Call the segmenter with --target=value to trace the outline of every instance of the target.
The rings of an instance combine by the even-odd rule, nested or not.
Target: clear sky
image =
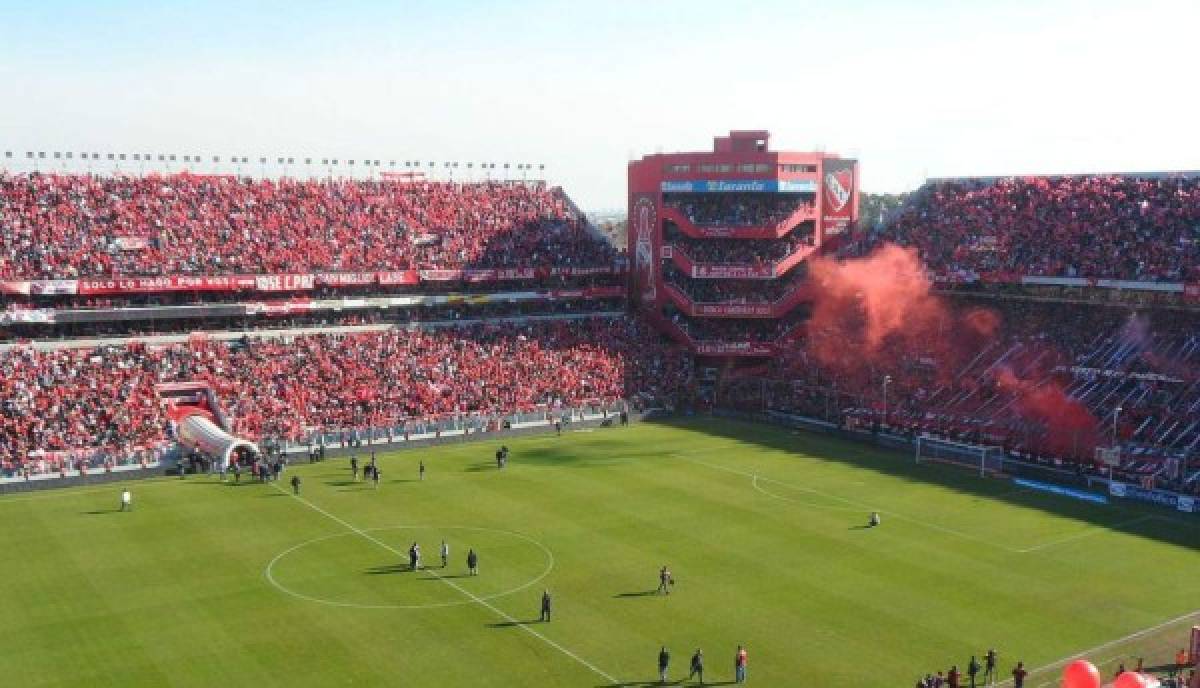
[[[860,157],[865,191],[906,191],[928,176],[1033,172],[1122,171],[1200,168],[1200,0],[1057,0],[861,2],[659,0],[583,2],[418,0],[295,2],[0,0],[0,150],[81,150],[349,157],[546,163],[549,178],[562,184],[587,210],[624,206],[626,160],[649,152],[708,148],[712,137],[733,128],[771,130],[775,148],[831,150]]]

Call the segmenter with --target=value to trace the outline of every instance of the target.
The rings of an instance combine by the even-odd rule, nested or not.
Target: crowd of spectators
[[[762,227],[775,226],[787,219],[803,208],[814,208],[813,196],[808,194],[766,193],[722,193],[682,194],[667,193],[663,197],[663,206],[676,209],[695,225],[704,226],[731,226]]]
[[[1175,282],[1200,280],[1200,177],[1177,177],[1097,176],[1003,178],[992,180],[959,180],[932,182],[913,194],[908,205],[893,215],[890,222],[852,245],[859,253],[884,240],[918,248],[924,262],[935,272],[1101,278]]]
[[[758,266],[774,264],[802,250],[813,246],[815,238],[814,227],[811,222],[799,225],[787,236],[777,239],[698,239],[687,236],[672,223],[666,222],[664,232],[664,241],[675,246],[695,262],[704,263],[750,265]]]
[[[0,470],[10,476],[33,462],[43,472],[59,468],[42,457],[42,451],[101,448],[120,453],[167,438],[168,422],[155,392],[156,383],[207,380],[243,437],[304,438],[311,428],[343,429],[403,423],[405,419],[468,412],[505,413],[546,405],[573,405],[589,399],[669,398],[686,385],[691,375],[687,357],[641,321],[620,317],[546,322],[481,324],[428,329],[305,335],[271,339],[245,338],[231,342],[200,340],[157,348],[135,343],[117,347],[47,351],[16,347],[0,353]]]
[[[988,307],[1001,323],[996,333],[965,344],[949,329],[916,345],[888,345],[870,357],[848,345],[846,361],[831,360],[803,346],[775,363],[770,379],[787,381],[773,388],[768,399],[759,398],[756,384],[745,385],[746,403],[796,411],[833,422],[888,428],[905,433],[928,432],[973,443],[1000,446],[1029,460],[1093,464],[1097,447],[1121,445],[1124,475],[1129,481],[1152,475],[1161,486],[1200,491],[1200,329],[1200,315],[1185,311],[1138,312],[1119,307],[1021,301],[995,302],[980,299],[957,303],[962,308]],[[726,393],[725,400],[738,399],[737,393]],[[888,378],[885,404],[883,379]]]
[[[807,272],[802,265],[794,268],[783,276],[775,279],[693,279],[668,262],[663,269],[663,281],[673,285],[695,303],[753,304],[764,303],[773,303],[793,292],[807,282]]]
[[[340,180],[255,180],[224,176],[164,176],[17,175],[0,173],[0,279],[46,279],[117,275],[129,276],[379,270],[611,265],[618,255],[610,243],[596,237],[571,212],[564,196],[540,183],[471,183]]]

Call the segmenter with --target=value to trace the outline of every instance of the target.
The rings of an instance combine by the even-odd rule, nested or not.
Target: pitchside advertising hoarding
[[[1109,494],[1115,497],[1131,499],[1153,503],[1172,508],[1182,512],[1195,513],[1200,509],[1200,501],[1195,498],[1181,495],[1171,492],[1145,488],[1135,485],[1113,481],[1109,483]]]
[[[857,203],[857,161],[842,159],[825,159],[822,164],[822,182],[823,192],[821,196],[822,219],[826,230],[835,229],[834,234],[843,229],[852,222]]]

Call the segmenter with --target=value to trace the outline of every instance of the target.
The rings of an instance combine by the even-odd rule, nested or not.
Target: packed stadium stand
[[[202,381],[209,384],[224,405],[238,435],[259,439],[306,441],[315,430],[334,431],[389,427],[399,435],[407,421],[457,414],[499,414],[623,399],[651,403],[670,398],[689,380],[689,361],[641,323],[620,315],[569,320],[462,324],[455,326],[239,338],[224,342],[200,336],[182,344],[154,345],[132,342],[94,348],[42,349],[14,347],[0,353],[0,397],[4,398],[0,427],[0,466],[7,477],[23,471],[58,472],[63,461],[99,463],[130,457],[171,439],[170,425],[154,390],[160,383]],[[97,454],[59,450],[105,450]]]
[[[5,229],[0,257],[0,279],[59,279],[79,277],[298,273],[321,271],[609,266],[617,256],[611,245],[595,240],[571,214],[562,195],[542,184],[492,183],[459,184],[435,182],[252,180],[231,177],[185,175],[138,177],[36,174],[0,176],[0,223]]]
[[[1173,282],[1200,281],[1200,176],[1163,174],[996,178],[932,181],[914,193],[908,203],[876,232],[853,246],[860,253],[883,241],[917,247],[931,272],[948,277],[972,277],[1008,282],[1031,276]]]

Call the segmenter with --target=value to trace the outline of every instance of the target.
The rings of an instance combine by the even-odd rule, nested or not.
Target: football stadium
[[[832,54],[732,52],[746,63],[716,65],[711,82],[681,69],[674,50],[732,49],[787,35],[833,45],[900,41],[882,18],[941,16],[934,6],[823,8],[810,25],[789,5],[683,16],[684,4],[568,10],[541,4],[387,7],[138,9],[55,3],[11,12],[13,42],[0,56],[17,97],[0,117],[0,532],[0,683],[15,686],[659,686],[1200,688],[1200,170],[1193,132],[1176,119],[1137,139],[1111,133],[1122,115],[1104,111],[1072,133],[1050,122],[1030,123],[1025,140],[987,141],[987,114],[1003,107],[968,84],[948,95],[919,95],[932,74],[897,73],[885,99],[850,96],[850,125],[812,112],[834,102],[811,89],[746,109],[695,99],[699,83],[736,94],[792,85],[753,68],[839,64]],[[1093,10],[1065,2],[1030,8],[953,9],[946,26],[975,27],[982,47],[952,43],[975,57],[941,74],[1012,77],[993,45],[1041,40]],[[1141,35],[1127,48],[1169,64],[1197,8],[1167,1],[1152,9],[1098,3],[1086,36],[1055,47],[1084,59],[1109,35]],[[895,70],[952,39],[923,23],[894,66],[867,46],[870,65]],[[1092,105],[1085,87],[1035,106],[1068,114]],[[78,101],[118,79],[130,93],[83,111]],[[53,57],[45,45],[58,18],[75,51]],[[916,145],[881,141],[920,118]],[[647,62],[626,65],[621,40],[640,45]],[[930,112],[880,121],[926,98]],[[1033,108],[1045,76],[1011,106]],[[564,35],[593,32],[584,58]],[[839,145],[797,144],[818,128]],[[224,82],[238,98],[202,103]],[[878,14],[879,27],[833,27]],[[638,95],[603,93],[621,77]],[[679,29],[654,45],[652,25]]]

